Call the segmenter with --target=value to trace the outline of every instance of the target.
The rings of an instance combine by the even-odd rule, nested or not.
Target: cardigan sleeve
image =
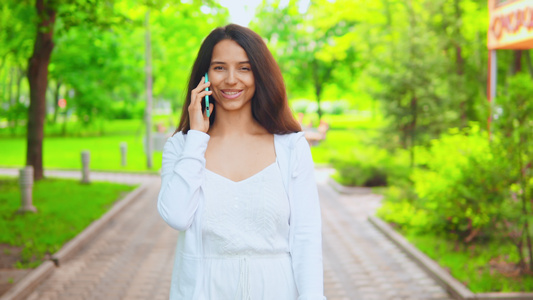
[[[296,154],[293,162],[291,186],[293,201],[293,207],[291,207],[291,226],[294,231],[291,249],[292,262],[295,279],[299,294],[298,300],[321,300],[326,299],[323,295],[323,273],[322,250],[321,221],[321,215],[317,188],[314,173],[314,166],[309,145],[303,136],[296,141],[295,150]]]
[[[178,133],[168,139],[164,147],[163,152],[161,176],[161,188],[158,197],[157,207],[160,214],[164,221],[173,228],[182,231],[187,230],[192,224],[198,206],[200,195],[200,187],[203,181],[205,168],[205,153],[210,136],[205,133],[194,130],[189,130],[187,134]]]

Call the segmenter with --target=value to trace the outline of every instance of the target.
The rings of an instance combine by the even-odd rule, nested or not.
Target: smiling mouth
[[[241,93],[242,95],[243,90],[221,90],[222,94],[225,98],[232,99],[237,98]]]

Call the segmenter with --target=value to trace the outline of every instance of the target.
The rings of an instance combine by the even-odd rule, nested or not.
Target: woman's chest
[[[207,170],[204,186],[205,199],[204,208],[204,232],[215,235],[229,237],[237,235],[241,238],[248,235],[268,237],[280,234],[285,235],[288,231],[290,212],[290,206],[277,163],[273,163],[259,172],[241,181],[235,182],[211,171]]]

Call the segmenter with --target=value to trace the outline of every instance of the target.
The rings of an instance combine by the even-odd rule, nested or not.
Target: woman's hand
[[[195,130],[201,131],[207,133],[209,126],[209,119],[206,114],[206,110],[202,111],[202,102],[206,95],[211,95],[213,91],[205,91],[205,87],[206,88],[210,86],[210,82],[204,83],[204,76],[196,88],[191,91],[191,102],[188,108],[189,115],[190,129]],[[214,112],[213,111],[214,105],[210,102],[209,107],[210,113]]]

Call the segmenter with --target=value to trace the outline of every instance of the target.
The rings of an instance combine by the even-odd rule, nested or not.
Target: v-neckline
[[[273,166],[274,166],[277,164],[277,160],[272,163],[256,173],[244,179],[237,181],[235,181],[217,173],[206,168],[204,169],[208,172],[218,177],[222,178],[227,181],[232,182],[230,183],[237,184],[242,183],[251,179],[258,176],[266,170]]]

